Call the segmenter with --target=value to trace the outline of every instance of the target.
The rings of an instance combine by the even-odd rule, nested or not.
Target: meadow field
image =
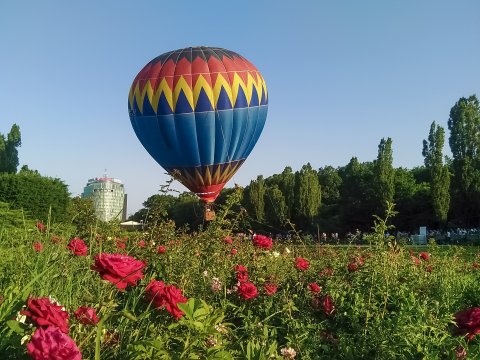
[[[374,229],[367,244],[341,246],[306,244],[299,239],[277,242],[260,234],[239,236],[232,233],[230,223],[220,213],[217,221],[194,233],[183,231],[167,220],[158,223],[144,232],[124,232],[116,223],[91,228],[90,236],[78,237],[73,227],[63,224],[43,224],[23,219],[14,226],[0,225],[0,359],[383,359],[474,359],[480,357],[480,348],[475,334],[480,332],[480,312],[478,308],[480,293],[480,260],[475,247],[429,245],[423,248],[397,244],[384,238],[381,224]]]

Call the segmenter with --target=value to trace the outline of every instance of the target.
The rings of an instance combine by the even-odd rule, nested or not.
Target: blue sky
[[[410,168],[422,164],[422,140],[427,137],[431,122],[435,121],[446,128],[450,109],[460,97],[480,93],[480,2],[476,0],[454,1],[427,0],[387,1],[197,1],[28,1],[6,0],[0,3],[0,132],[7,133],[13,123],[20,125],[23,143],[19,151],[21,165],[25,164],[45,175],[64,179],[73,195],[79,195],[89,178],[102,176],[107,168],[107,175],[123,180],[129,197],[129,214],[133,212],[168,179],[163,170],[145,151],[133,132],[127,110],[128,90],[135,76],[148,61],[164,52],[190,46],[218,46],[238,52],[255,64],[266,80],[269,92],[269,112],[263,133],[250,156],[227,186],[237,183],[245,186],[260,173],[266,176],[281,172],[286,165],[296,170],[309,161],[315,169],[326,165],[343,166],[355,155],[361,162],[376,159],[378,143],[383,136],[393,139],[394,165]]]

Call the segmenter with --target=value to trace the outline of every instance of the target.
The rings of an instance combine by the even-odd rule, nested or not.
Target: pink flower
[[[122,240],[117,239],[116,242],[116,247],[119,249],[125,249],[126,247],[125,241],[124,243]]]
[[[74,255],[81,256],[86,256],[88,253],[88,248],[83,240],[79,238],[75,238],[70,241],[70,242],[67,247]]]
[[[46,226],[41,222],[37,222],[36,226],[39,231],[41,232],[45,232],[46,228]]]
[[[466,335],[468,340],[472,340],[475,336],[475,335],[480,333],[480,307],[475,307],[460,311],[454,314],[455,322],[457,326],[454,332],[455,335],[464,336]]]
[[[308,284],[308,287],[311,293],[317,294],[320,293],[322,288],[316,283],[315,282],[313,283]]]
[[[138,246],[141,248],[145,248],[146,246],[146,242],[143,240],[141,240],[138,242]]]
[[[145,293],[147,300],[151,302],[155,308],[159,309],[164,308],[177,320],[181,318],[185,314],[178,307],[177,303],[186,303],[188,299],[184,297],[181,290],[172,285],[167,285],[161,281],[152,280],[146,288]]]
[[[33,243],[33,247],[36,252],[42,252],[43,250],[43,244],[37,241]]]
[[[236,255],[238,251],[236,248],[232,248],[230,252],[231,254],[232,255]]]
[[[265,293],[269,296],[271,296],[276,293],[278,288],[276,284],[272,283],[265,283],[263,286]]]
[[[26,309],[21,311],[21,314],[24,315],[33,321],[37,326],[42,327],[53,326],[59,329],[64,333],[68,333],[69,329],[68,322],[69,314],[64,310],[62,306],[52,303],[48,297],[44,297],[40,298],[29,298],[27,301],[27,305]]]
[[[421,262],[420,259],[414,256],[411,257],[415,265],[420,265]]]
[[[303,258],[299,257],[295,259],[295,267],[300,270],[303,271],[307,270],[308,269],[310,265],[308,261],[309,260],[307,260]]]
[[[93,270],[98,272],[103,279],[108,281],[117,287],[118,289],[123,290],[129,285],[136,285],[137,281],[144,277],[142,271],[146,265],[145,263],[127,255],[102,253],[94,257],[95,263],[91,268]]]
[[[58,327],[50,326],[45,329],[43,328],[37,328],[31,340],[27,345],[27,351],[31,358],[35,360],[81,360],[82,358],[80,351],[74,341],[67,335],[59,330]]]
[[[74,313],[75,318],[81,323],[85,325],[96,325],[99,321],[99,319],[94,308],[84,306],[80,306]]]
[[[157,252],[157,253],[162,254],[166,253],[166,247],[162,245],[160,245],[159,247],[158,245]]]
[[[238,292],[241,297],[245,300],[251,299],[257,297],[258,295],[258,291],[256,287],[253,283],[249,282],[242,282],[238,287]]]
[[[266,236],[262,235],[256,235],[258,234],[254,235],[252,240],[254,245],[254,246],[265,249],[271,249],[273,245],[273,240],[270,238]]]
[[[430,258],[430,254],[426,252],[421,252],[420,254],[419,252],[419,257],[423,260],[428,261]]]
[[[335,308],[333,301],[330,295],[326,295],[323,300],[323,308],[324,314],[328,316],[332,314],[334,312]]]
[[[229,236],[225,236],[227,237],[224,237],[223,241],[227,244],[231,244],[233,243],[233,239]]]

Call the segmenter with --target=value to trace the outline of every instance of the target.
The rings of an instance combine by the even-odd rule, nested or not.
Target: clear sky
[[[100,177],[105,173],[124,182],[129,198],[129,214],[133,212],[168,179],[164,171],[148,154],[137,139],[130,123],[127,108],[128,91],[135,76],[148,61],[165,52],[190,46],[217,46],[237,52],[255,64],[266,80],[269,92],[269,112],[263,133],[250,156],[227,186],[246,185],[259,174],[266,176],[281,172],[287,164],[296,170],[309,161],[314,168],[346,165],[353,155],[361,161],[375,160],[381,137],[392,137],[395,165],[410,168],[422,164],[422,140],[427,137],[431,122],[435,121],[446,128],[450,109],[459,98],[475,94],[480,97],[480,0],[334,1],[226,1],[121,1],[117,0],[43,1],[2,0],[0,7],[0,132],[7,133],[14,122],[21,127],[20,166],[25,164],[45,175],[64,179],[73,195],[79,195],[89,178]]]

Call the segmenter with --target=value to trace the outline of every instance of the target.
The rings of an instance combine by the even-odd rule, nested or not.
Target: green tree
[[[294,211],[295,197],[295,175],[293,172],[291,167],[287,166],[282,172],[279,176],[279,182],[278,186],[284,196],[287,209],[287,219],[291,219]]]
[[[21,147],[21,138],[20,129],[18,125],[14,124],[8,134],[6,140],[4,135],[0,133],[0,172],[11,173],[16,173],[19,162],[18,153],[17,147]]]
[[[312,222],[313,218],[317,215],[321,204],[321,191],[317,173],[308,162],[300,171],[296,173],[296,182],[295,203],[296,215],[309,221]]]
[[[76,235],[80,237],[85,237],[85,238],[90,236],[98,221],[95,212],[94,204],[92,198],[84,198],[77,196],[72,199],[67,211],[68,216],[71,222],[76,228]]]
[[[263,222],[265,218],[265,200],[264,200],[266,188],[265,186],[265,182],[262,175],[259,175],[256,180],[252,180],[249,185],[245,190],[245,198],[244,196],[245,207],[250,213],[257,222]]]
[[[452,185],[454,198],[454,206],[457,219],[461,221],[466,225],[478,225],[480,212],[480,106],[479,101],[475,95],[471,95],[468,99],[463,97],[451,108],[450,115],[448,122],[448,128],[450,132],[449,142],[453,158],[452,163],[454,177]]]
[[[393,203],[395,189],[394,180],[395,171],[393,167],[393,160],[392,141],[390,137],[386,139],[382,138],[378,147],[378,155],[376,160],[374,163],[374,170],[377,199],[377,204],[376,206],[378,215],[386,212],[386,206],[387,202]]]
[[[444,129],[432,121],[428,139],[423,141],[423,153],[425,165],[429,171],[430,175],[431,200],[435,216],[438,222],[443,225],[446,225],[447,217],[450,205],[450,176],[448,166],[444,165],[443,160],[443,149],[445,138]]]
[[[337,169],[336,169],[331,166],[326,166],[319,169],[318,172],[319,183],[321,187],[322,193],[322,206],[327,204],[329,205],[338,203],[340,196],[340,189],[342,181]]]
[[[278,227],[283,227],[283,226],[288,218],[287,207],[286,203],[285,198],[282,192],[279,188],[278,185],[274,184],[275,185],[267,186],[265,194],[265,211],[266,219],[268,223]]]

